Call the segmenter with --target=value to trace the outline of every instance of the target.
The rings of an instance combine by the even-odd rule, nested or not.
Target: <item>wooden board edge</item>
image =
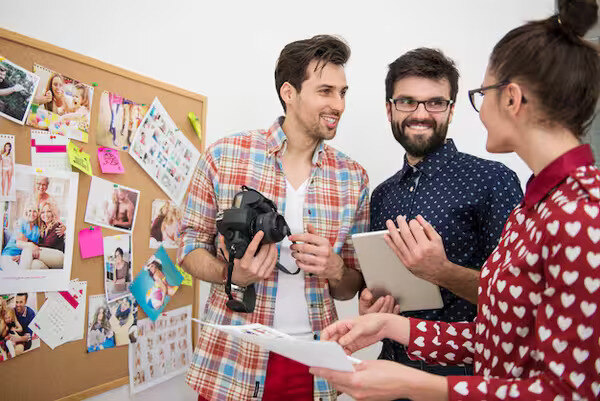
[[[122,386],[129,384],[129,376],[125,376],[127,377],[120,378],[113,381],[102,384],[62,398],[55,400],[58,401],[77,401],[84,400],[88,398]]]

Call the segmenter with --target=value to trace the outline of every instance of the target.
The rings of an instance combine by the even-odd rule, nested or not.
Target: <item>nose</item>
[[[342,114],[345,108],[345,98],[342,94],[338,94],[334,96],[333,96],[331,101],[330,106],[333,110],[339,112],[340,116]]]
[[[425,108],[425,104],[423,103],[419,103],[417,108],[413,113],[413,117],[417,119],[424,119],[429,117],[429,113],[428,112]]]

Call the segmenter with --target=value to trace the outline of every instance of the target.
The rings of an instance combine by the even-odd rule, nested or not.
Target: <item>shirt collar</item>
[[[577,168],[585,165],[594,164],[594,157],[590,146],[586,144],[577,147],[565,153],[556,159],[539,172],[537,176],[532,175],[527,182],[524,200],[524,206],[528,208],[536,204],[544,198],[549,192],[563,181],[571,172]]]
[[[429,178],[439,171],[443,169],[444,165],[456,155],[458,151],[452,139],[448,138],[445,143],[434,151],[425,156],[425,157],[414,166],[415,169],[429,177]],[[409,170],[413,168],[408,162],[406,155],[405,154],[403,168],[398,172],[396,177],[399,182]]]
[[[287,145],[287,137],[282,127],[285,117],[283,116],[277,118],[267,132],[267,147],[268,155],[278,154],[280,152],[285,152]],[[320,140],[313,154],[312,163],[320,167],[322,160],[322,155],[325,149],[324,140]]]

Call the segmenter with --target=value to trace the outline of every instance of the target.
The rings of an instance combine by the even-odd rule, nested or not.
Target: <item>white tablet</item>
[[[354,234],[352,238],[355,249],[367,287],[372,291],[375,297],[391,294],[395,298],[403,312],[418,310],[438,309],[443,307],[443,300],[438,286],[416,276],[407,269],[385,242],[384,237],[388,230]]]

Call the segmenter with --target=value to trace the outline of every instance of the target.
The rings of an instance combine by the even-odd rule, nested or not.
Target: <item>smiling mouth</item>
[[[339,118],[338,117],[330,116],[321,116],[321,117],[325,122],[326,126],[331,129],[335,128],[336,127],[339,120]]]
[[[434,128],[435,123],[431,121],[421,120],[422,121],[416,120],[411,120],[409,121],[408,121],[403,124],[405,128],[410,128],[411,130],[419,132],[420,131],[426,131]]]

